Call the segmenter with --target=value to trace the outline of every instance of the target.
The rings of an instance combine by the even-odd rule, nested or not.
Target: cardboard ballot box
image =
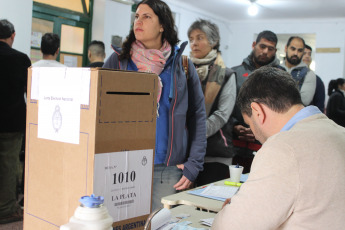
[[[81,196],[94,194],[98,196],[104,196],[107,209],[114,220],[114,229],[143,229],[147,217],[151,210],[151,199],[157,101],[157,76],[153,74],[102,69],[74,68],[40,68],[34,67],[29,69],[27,111],[26,140],[24,223],[24,230],[56,230],[62,225],[68,223],[76,208],[80,205],[79,200]]]

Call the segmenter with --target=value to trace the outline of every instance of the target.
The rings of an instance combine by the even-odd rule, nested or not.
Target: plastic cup
[[[230,165],[229,167],[230,173],[230,181],[233,182],[239,183],[240,182],[240,178],[242,174],[243,170],[243,166],[234,165]]]

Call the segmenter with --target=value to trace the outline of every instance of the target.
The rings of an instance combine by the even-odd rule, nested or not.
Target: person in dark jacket
[[[325,107],[325,87],[323,82],[321,78],[317,75],[316,76],[316,87],[315,92],[311,105],[317,106],[320,110],[320,111],[324,113]],[[304,54],[302,60],[307,65],[309,69],[312,61],[312,48],[308,45],[307,44],[305,45]]]
[[[202,87],[205,98],[206,114],[207,118],[206,125],[207,146],[204,166],[204,170],[200,173],[196,181],[197,186],[207,184],[224,179],[229,178],[229,165],[231,165],[234,152],[232,144],[232,140],[227,134],[232,132],[231,127],[229,128],[227,123],[233,110],[236,99],[236,78],[234,72],[226,67],[223,60],[219,49],[220,45],[220,39],[219,30],[217,25],[209,21],[200,19],[194,22],[188,30],[188,36],[190,43],[191,50],[190,57],[196,68]]]
[[[263,66],[269,66],[284,69],[284,68],[280,66],[280,61],[276,57],[276,47],[278,40],[276,34],[271,31],[266,30],[259,33],[252,45],[252,51],[250,55],[244,59],[241,65],[233,67],[232,68],[236,73],[237,93],[246,79],[253,71]],[[246,173],[250,171],[252,161],[254,157],[253,152],[260,149],[261,145],[255,138],[250,128],[245,124],[240,110],[236,104],[234,110],[232,117],[234,124],[234,131],[233,142],[236,154],[233,160],[233,164],[239,164],[245,167],[243,173]]]
[[[16,192],[19,161],[19,156],[22,144],[22,137],[26,124],[26,106],[24,96],[26,91],[27,79],[27,69],[32,65],[27,55],[12,48],[14,40],[16,34],[12,23],[5,19],[0,20],[0,66],[1,70],[0,81],[0,106],[2,110],[0,114],[0,224],[14,222],[22,219],[22,213],[19,206],[16,205]]]
[[[88,47],[88,59],[90,63],[87,67],[101,67],[104,65],[105,53],[105,46],[103,42],[102,41],[92,40]]]
[[[345,127],[345,79],[343,78],[339,78],[335,80],[331,80],[328,87],[328,93],[329,97],[327,105],[326,114],[327,116],[339,125]]]
[[[189,60],[188,80],[184,71],[181,55],[187,43],[183,43],[180,49],[177,45],[178,39],[173,17],[170,9],[167,4],[160,0],[143,0],[137,6],[134,24],[121,50],[113,46],[115,52],[107,59],[103,67],[107,68],[156,73],[159,77],[158,96],[157,101],[159,105],[156,126],[156,144],[155,148],[152,205],[153,210],[161,206],[161,198],[174,193],[178,190],[189,189],[203,167],[206,144],[206,118],[204,98],[199,79],[193,64]]]

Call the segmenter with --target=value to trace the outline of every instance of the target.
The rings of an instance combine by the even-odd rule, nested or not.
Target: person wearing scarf
[[[177,45],[179,41],[177,35],[171,11],[167,4],[160,0],[142,0],[137,6],[134,24],[122,48],[113,47],[115,52],[107,59],[103,67],[108,68],[153,73],[159,75],[159,82],[157,102],[156,138],[155,148],[153,182],[152,199],[152,211],[162,206],[161,201],[162,197],[173,194],[180,190],[184,190],[190,188],[200,172],[203,168],[203,163],[206,147],[206,116],[204,98],[198,76],[193,65],[190,60],[188,72],[189,73],[188,82],[182,65],[182,54],[187,42],[182,43],[179,49]]]
[[[232,70],[228,69],[225,65],[219,50],[219,43],[220,39],[218,26],[206,20],[201,19],[194,22],[189,28],[188,33],[191,49],[190,57],[196,68],[202,87],[203,92],[205,99],[206,117],[207,115],[206,126],[207,148],[204,166],[204,170],[199,175],[196,182],[198,186],[229,178],[229,166],[232,162],[232,157],[234,153],[232,146],[232,140],[231,136],[232,130],[231,125],[228,121],[234,107],[236,98],[236,80]]]

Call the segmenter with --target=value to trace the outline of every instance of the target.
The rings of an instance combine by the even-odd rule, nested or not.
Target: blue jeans
[[[173,186],[181,179],[182,175],[182,170],[179,169],[175,166],[167,166],[163,164],[157,164],[155,165],[154,166],[153,187],[152,200],[152,211],[153,211],[163,206],[161,202],[162,197],[177,193],[178,192]]]
[[[19,155],[21,150],[22,140],[22,132],[10,132],[6,133],[0,133],[0,217],[4,217],[13,213],[16,211],[17,181],[19,161]]]

